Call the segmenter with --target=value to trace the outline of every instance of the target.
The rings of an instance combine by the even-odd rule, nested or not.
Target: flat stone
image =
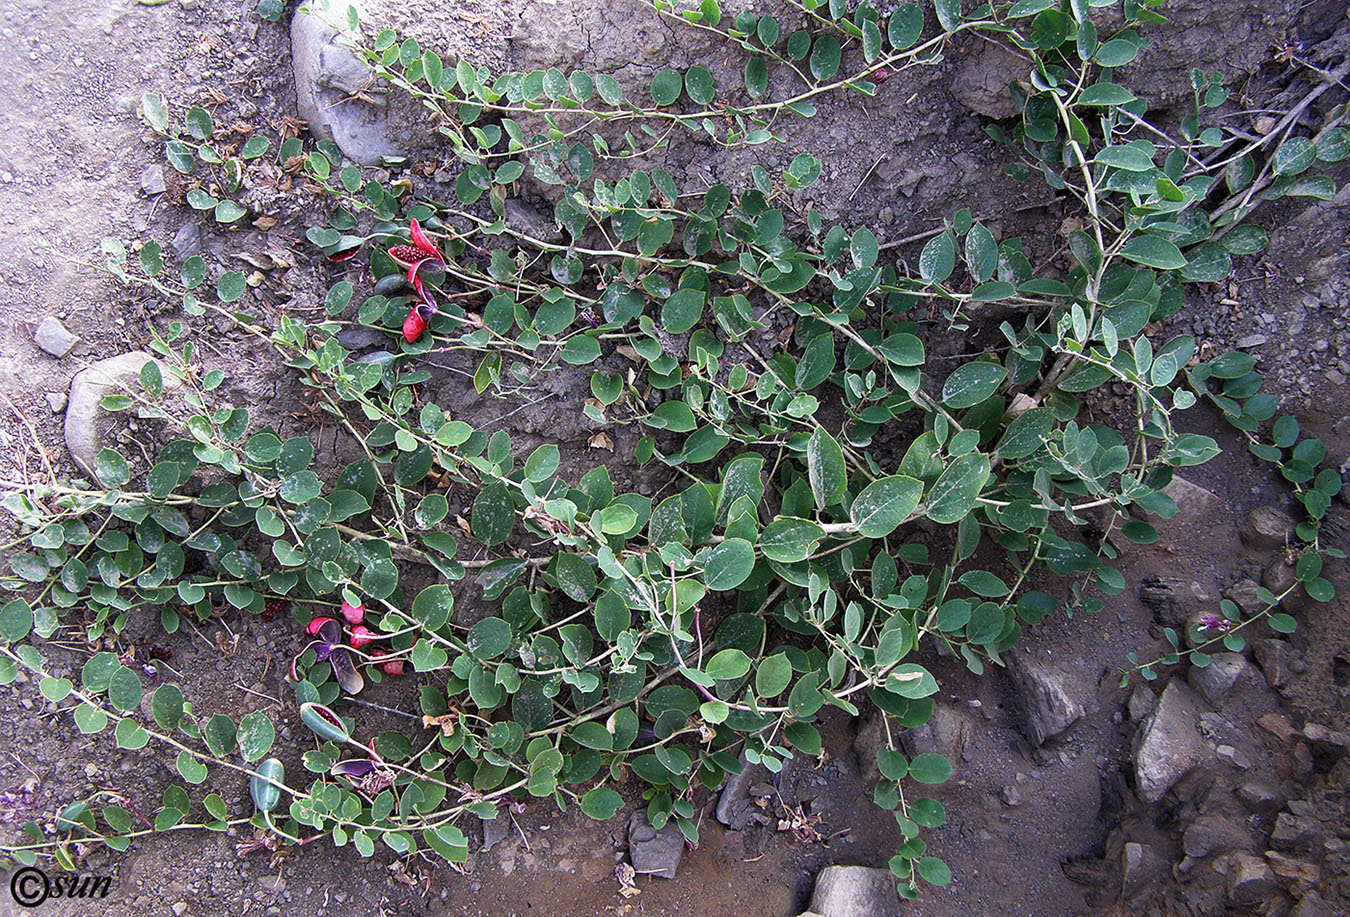
[[[1336,917],[1337,913],[1336,909],[1326,902],[1316,890],[1309,890],[1299,901],[1290,913],[1288,917]]]
[[[1282,742],[1287,742],[1299,732],[1286,715],[1278,713],[1267,713],[1257,718],[1258,725],[1267,732],[1274,736]]]
[[[1264,570],[1262,576],[1262,585],[1276,595],[1280,595],[1296,583],[1296,571],[1294,566],[1286,562],[1286,558],[1282,553],[1276,556]]]
[[[977,732],[974,721],[965,709],[938,701],[934,704],[933,711],[927,722],[917,728],[904,730],[900,736],[911,756],[926,753],[940,754],[945,757],[957,768],[974,757]]]
[[[1202,816],[1190,825],[1183,834],[1182,841],[1183,849],[1186,855],[1195,859],[1202,859],[1224,849],[1228,849],[1244,841],[1246,833],[1245,829],[1240,825],[1217,816]]]
[[[1308,815],[1296,815],[1289,812],[1280,812],[1270,837],[1270,843],[1273,848],[1280,851],[1299,851],[1308,852],[1320,844],[1323,834],[1321,823],[1316,817]]]
[[[1219,759],[1228,763],[1242,770],[1248,770],[1252,765],[1250,759],[1239,749],[1234,746],[1227,744],[1220,744],[1216,749],[1216,754]]]
[[[894,917],[900,913],[900,902],[894,877],[888,869],[833,865],[823,869],[818,876],[810,905],[810,911],[823,917]]]
[[[141,173],[140,184],[143,193],[149,196],[163,193],[167,190],[162,165],[152,164]]]
[[[64,423],[64,436],[68,450],[76,463],[84,472],[96,480],[95,457],[105,445],[106,431],[99,429],[103,413],[101,402],[109,394],[141,393],[140,370],[153,357],[141,351],[133,351],[96,362],[77,373],[72,381]],[[181,388],[181,382],[161,367],[164,397]]]
[[[1248,513],[1241,530],[1241,536],[1244,543],[1253,548],[1261,550],[1273,550],[1285,547],[1294,537],[1295,521],[1280,509],[1270,506],[1262,506],[1252,510]]]
[[[200,228],[195,220],[189,219],[176,232],[171,242],[171,246],[180,259],[188,258],[199,253],[201,249],[201,239]]]
[[[1169,525],[1200,522],[1210,520],[1214,512],[1220,508],[1222,502],[1216,494],[1178,475],[1174,475],[1171,481],[1161,491],[1172,499],[1178,507],[1177,513],[1169,521]]]
[[[1248,667],[1247,660],[1240,654],[1224,652],[1211,655],[1209,664],[1203,668],[1192,666],[1188,673],[1188,682],[1202,695],[1213,704],[1217,704],[1233,686]]]
[[[488,850],[505,839],[509,834],[508,817],[499,812],[497,818],[481,820],[483,837],[482,850]]]
[[[297,8],[291,22],[292,57],[295,76],[298,114],[317,138],[332,140],[349,158],[362,165],[378,165],[384,156],[402,155],[390,138],[382,90],[372,79],[368,69],[358,56],[342,43],[347,33],[346,8],[351,4],[337,0],[326,13],[315,5],[302,5]]]
[[[1259,595],[1260,586],[1253,580],[1244,578],[1233,585],[1225,592],[1225,596],[1233,601],[1246,615],[1251,615],[1265,608],[1266,604]]]
[[[752,824],[770,825],[770,819],[764,810],[756,804],[750,792],[752,786],[768,778],[770,773],[760,764],[751,765],[743,761],[741,773],[728,776],[721,792],[715,814],[718,822],[733,830],[742,830]]]
[[[536,240],[551,243],[562,242],[562,234],[554,220],[535,208],[515,198],[510,198],[505,203],[504,208],[506,224],[508,228]]]
[[[629,824],[629,855],[631,863],[637,873],[654,875],[674,880],[685,846],[684,836],[673,819],[659,830],[652,827],[644,810],[639,810],[632,815]]]
[[[1188,615],[1198,606],[1210,600],[1196,583],[1175,577],[1155,576],[1145,578],[1140,582],[1139,595],[1141,602],[1152,610],[1162,623],[1169,626],[1178,627],[1184,624]]]
[[[34,340],[43,351],[57,358],[64,358],[81,338],[67,330],[59,319],[54,316],[46,316],[38,324],[34,333]]]
[[[1239,338],[1236,344],[1237,348],[1242,349],[1247,349],[1264,345],[1268,340],[1266,335],[1259,334],[1250,334]]]
[[[1127,705],[1130,719],[1136,722],[1143,720],[1155,707],[1157,699],[1151,690],[1141,683],[1136,685],[1129,698]]]
[[[1307,668],[1298,657],[1297,651],[1285,640],[1273,638],[1262,638],[1251,641],[1253,653],[1264,674],[1270,687],[1278,688],[1290,682],[1294,675]]]
[[[349,350],[355,351],[377,346],[388,342],[387,336],[376,329],[364,327],[351,327],[340,331],[337,335],[337,341],[343,347]]]
[[[1143,891],[1154,886],[1156,882],[1164,877],[1166,870],[1166,864],[1163,858],[1150,846],[1134,842],[1126,842],[1121,851],[1122,895],[1126,898],[1130,898]]]
[[[1228,870],[1227,893],[1230,901],[1240,906],[1252,906],[1261,903],[1276,890],[1277,885],[1273,872],[1264,860],[1247,853],[1236,853],[1233,858]]]
[[[1173,679],[1160,697],[1157,705],[1136,734],[1134,758],[1137,791],[1141,800],[1150,804],[1155,803],[1178,781],[1207,757],[1208,751],[1198,727],[1198,699],[1193,691],[1177,679]]]
[[[1008,668],[1018,695],[1027,735],[1037,746],[1062,733],[1084,715],[1084,708],[1077,696],[1081,692],[1073,677],[1062,669],[1016,655]]]
[[[1030,69],[1029,63],[995,43],[979,43],[976,48],[959,66],[950,87],[953,97],[972,112],[997,120],[1010,117],[1018,111],[1009,89],[1009,83],[1027,79]]]
[[[69,396],[64,392],[45,392],[45,398],[53,414],[60,413],[65,410]]]
[[[1268,815],[1277,812],[1284,805],[1285,797],[1278,789],[1268,784],[1258,781],[1249,781],[1238,787],[1236,793],[1238,797],[1248,809],[1258,814]]]

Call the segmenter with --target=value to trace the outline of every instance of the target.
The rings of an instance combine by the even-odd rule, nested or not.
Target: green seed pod
[[[256,772],[250,779],[250,793],[258,811],[266,813],[274,809],[280,800],[282,784],[284,780],[284,766],[278,758],[268,758],[259,764]]]
[[[339,717],[330,709],[318,703],[309,702],[301,705],[300,712],[302,721],[310,730],[323,739],[341,742],[347,742],[350,738],[349,733]]]

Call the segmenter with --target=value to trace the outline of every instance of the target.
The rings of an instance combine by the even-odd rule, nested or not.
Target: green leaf
[[[855,499],[850,510],[850,515],[860,534],[869,538],[884,538],[897,528],[917,507],[921,499],[924,487],[922,482],[911,477],[896,475],[874,480]]]
[[[955,267],[955,242],[949,230],[930,240],[921,251],[919,259],[919,271],[921,279],[928,284],[939,284],[948,279]]]
[[[217,282],[217,296],[223,303],[232,303],[239,299],[247,288],[246,279],[242,273],[237,271],[229,271],[222,275]]]
[[[203,732],[203,738],[210,752],[217,757],[224,757],[232,752],[236,744],[236,728],[234,723],[227,715],[217,713],[208,720]]]
[[[959,24],[961,20],[961,0],[934,0],[935,11],[940,24],[945,32],[952,32]]]
[[[1300,174],[1311,166],[1317,157],[1316,149],[1310,140],[1304,137],[1291,137],[1280,145],[1274,154],[1273,169],[1274,174],[1279,176]]]
[[[987,456],[982,453],[974,452],[960,456],[951,462],[935,482],[927,497],[926,515],[932,520],[944,524],[956,523],[969,514],[976,504],[978,496],[990,474],[990,464]]]
[[[670,334],[682,334],[692,329],[702,317],[706,297],[704,291],[688,288],[677,291],[665,300],[661,309],[661,320],[663,328]]]
[[[265,714],[255,711],[242,717],[238,726],[237,737],[240,753],[245,760],[251,763],[260,759],[271,749],[275,736],[275,732],[272,722]]]
[[[833,79],[839,69],[841,61],[841,46],[837,38],[828,34],[817,35],[813,44],[810,56],[809,65],[812,75],[819,81],[825,81]]]
[[[819,525],[810,520],[790,517],[778,517],[769,523],[764,529],[759,538],[759,548],[766,558],[783,563],[793,563],[806,559],[815,549],[819,542],[824,536],[824,532]]]
[[[31,608],[25,600],[20,598],[11,600],[0,609],[0,639],[8,643],[13,643],[21,640],[28,635],[34,622],[34,616]]]
[[[755,562],[755,550],[749,542],[740,538],[730,538],[708,550],[703,558],[705,586],[712,591],[724,591],[736,588],[749,577]]]
[[[581,811],[589,817],[593,819],[602,821],[610,818],[623,807],[623,799],[616,791],[607,787],[596,787],[589,791],[581,798],[580,805]]]
[[[727,680],[738,679],[749,673],[751,661],[745,653],[738,649],[731,648],[722,650],[712,656],[705,664],[704,671],[715,680]]]
[[[1053,409],[1046,407],[1030,409],[1016,417],[1008,426],[996,449],[997,453],[1005,459],[1013,460],[1024,458],[1033,454],[1043,446],[1055,423]]]
[[[185,781],[193,785],[198,785],[204,782],[207,776],[207,766],[185,750],[179,752],[176,761],[176,768]]]
[[[835,439],[822,428],[817,427],[807,442],[807,463],[809,483],[818,509],[823,509],[842,501],[847,491],[847,474],[843,451]]]
[[[558,446],[553,444],[544,444],[535,449],[527,459],[524,468],[526,478],[533,483],[538,483],[550,477],[558,468],[560,461],[560,454]]]
[[[943,403],[952,408],[961,409],[969,408],[986,400],[993,394],[1008,373],[1002,365],[979,361],[965,364],[957,368],[944,383],[942,397]]]
[[[833,334],[828,332],[814,336],[805,347],[803,355],[797,366],[795,380],[797,388],[803,391],[812,389],[824,382],[835,369],[835,351]]]
[[[177,729],[181,722],[184,710],[184,697],[178,686],[171,683],[166,683],[159,686],[155,691],[152,697],[151,708],[152,715],[157,725],[162,729],[171,731]]]
[[[125,713],[136,709],[142,699],[143,693],[141,682],[135,671],[124,666],[120,666],[112,675],[109,681],[108,692],[108,698],[111,704],[120,712]]]
[[[924,23],[923,9],[916,3],[907,2],[901,4],[891,15],[887,24],[887,37],[895,51],[904,51],[913,45],[921,35]]]
[[[1127,104],[1135,99],[1134,93],[1117,84],[1102,82],[1088,87],[1079,97],[1079,104],[1087,106],[1098,107],[1118,106]]]
[[[470,653],[480,659],[494,659],[504,654],[510,645],[512,634],[510,626],[504,619],[496,617],[486,617],[476,623],[469,629],[466,640]]]
[[[556,555],[549,569],[550,575],[564,594],[575,601],[588,602],[597,588],[597,577],[595,571],[587,561],[577,554],[564,552]]]
[[[509,488],[504,482],[497,481],[484,488],[476,497],[472,505],[471,518],[471,530],[474,536],[488,546],[504,543],[509,537],[514,526],[515,512]]]
[[[1121,250],[1121,255],[1128,260],[1146,266],[1164,270],[1172,270],[1184,267],[1187,262],[1175,244],[1158,236],[1145,234],[1132,237]]]
[[[792,666],[786,654],[777,653],[762,660],[756,669],[755,680],[755,692],[761,699],[770,699],[776,697],[786,689],[792,678]]]
[[[915,864],[918,874],[927,882],[935,886],[942,887],[950,884],[952,877],[950,869],[944,861],[934,856],[926,856],[919,859]]]
[[[684,77],[685,90],[691,100],[700,105],[707,105],[712,102],[715,96],[715,83],[712,75],[706,68],[699,66],[693,66],[687,71]]]
[[[918,754],[910,761],[909,770],[909,777],[918,782],[926,784],[940,784],[949,779],[952,769],[950,762],[942,755],[930,753]]]
[[[668,68],[659,71],[651,81],[650,92],[653,99],[657,106],[664,106],[669,105],[678,99],[683,88],[683,79],[678,71]]]
[[[94,470],[101,484],[110,489],[120,488],[130,481],[131,475],[129,465],[121,455],[112,449],[104,448],[97,453],[94,462]]]

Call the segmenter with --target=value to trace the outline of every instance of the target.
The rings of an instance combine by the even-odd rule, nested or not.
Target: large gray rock
[[[350,42],[346,12],[349,2],[333,0],[329,12],[304,3],[295,10],[291,25],[292,54],[299,116],[308,123],[311,133],[317,137],[334,141],[345,155],[361,165],[377,165],[383,157],[401,155],[391,138],[383,88],[374,80],[367,66],[343,41]]]
[[[72,381],[64,422],[64,438],[72,458],[82,470],[96,480],[95,459],[99,451],[106,446],[107,431],[105,427],[101,402],[107,395],[118,394],[138,395],[142,392],[140,373],[143,366],[154,358],[138,350],[96,362],[77,373]],[[160,365],[164,397],[178,390],[182,384]]]
[[[1137,733],[1134,760],[1138,795],[1145,803],[1156,803],[1173,785],[1207,757],[1208,751],[1199,729],[1198,699],[1192,690],[1175,678],[1167,686],[1154,709]]]
[[[822,917],[894,917],[900,913],[900,903],[895,878],[888,869],[835,865],[824,868],[817,879],[809,911]]]
[[[1013,657],[1009,670],[1018,695],[1028,738],[1038,746],[1063,732],[1084,715],[1085,711],[1077,696],[1081,691],[1072,676],[1061,668],[1020,657]]]
[[[644,809],[632,814],[629,824],[629,855],[634,870],[640,874],[649,874],[674,880],[685,846],[684,836],[672,818],[659,830],[651,826]]]

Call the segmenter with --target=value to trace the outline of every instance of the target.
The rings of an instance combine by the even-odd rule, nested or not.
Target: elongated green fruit
[[[301,705],[300,711],[302,722],[317,735],[324,739],[342,742],[347,742],[350,738],[348,731],[340,718],[330,709],[320,704],[310,702]]]
[[[250,779],[250,794],[259,812],[267,813],[274,809],[280,800],[281,792],[281,785],[284,781],[284,766],[278,758],[268,758],[259,764],[256,772]]]

